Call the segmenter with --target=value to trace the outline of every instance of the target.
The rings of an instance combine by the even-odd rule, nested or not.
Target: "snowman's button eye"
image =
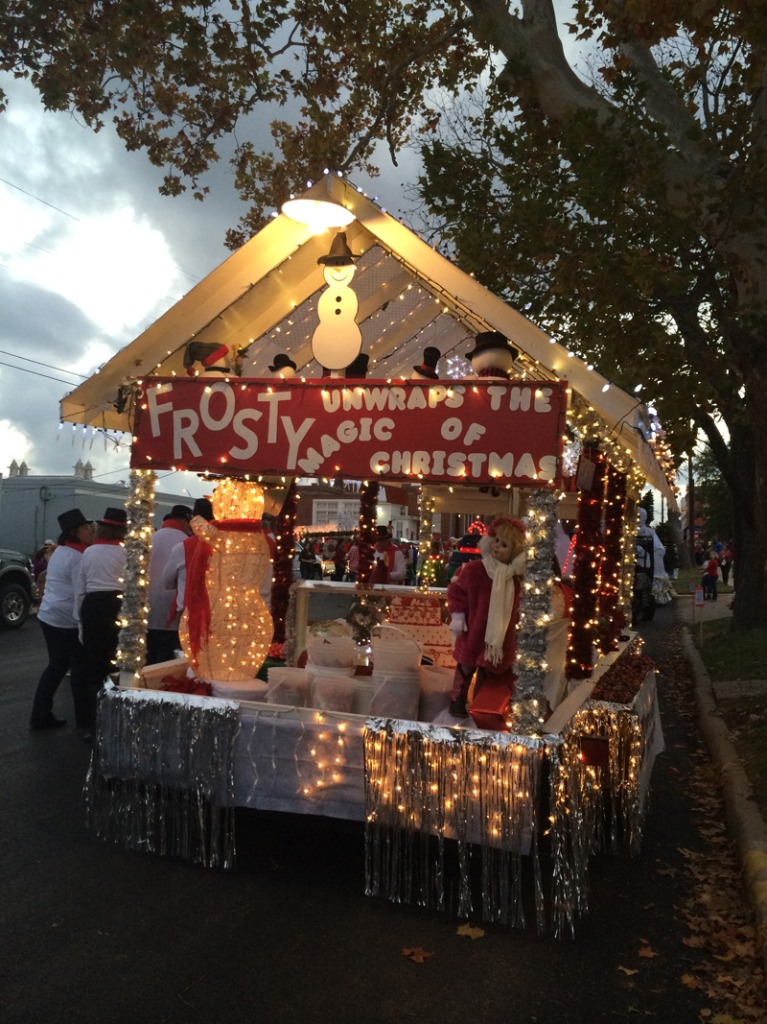
[[[335,299],[336,302],[341,302],[342,300],[342,296],[338,295],[337,295]]]
[[[334,311],[336,315],[341,315],[341,310],[337,308],[337,309]]]

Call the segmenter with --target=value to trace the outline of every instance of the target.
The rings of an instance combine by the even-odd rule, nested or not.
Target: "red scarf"
[[[67,541],[63,546],[70,548],[79,552],[82,554],[88,545],[79,542]]]
[[[189,521],[184,518],[178,518],[176,519],[168,519],[163,522],[161,528],[170,528],[179,530],[188,535],[188,530],[183,527],[188,527]]]
[[[203,641],[207,641],[210,632],[211,610],[206,578],[213,551],[212,547],[206,539],[198,536],[199,543],[195,545],[189,560],[185,590],[185,603],[187,611],[187,625],[192,663],[196,666],[198,657]],[[262,527],[260,520],[236,520],[213,521],[212,525],[220,531],[261,533]]]

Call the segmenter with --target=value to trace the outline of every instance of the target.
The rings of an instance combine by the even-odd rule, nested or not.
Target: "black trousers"
[[[85,595],[81,609],[81,618],[85,664],[86,687],[89,701],[91,725],[95,720],[96,697],[107,677],[113,669],[118,644],[119,626],[117,621],[122,601],[122,591],[96,591]]]
[[[41,676],[35,693],[31,715],[31,724],[39,726],[52,713],[54,697],[59,686],[66,674],[70,673],[76,723],[80,726],[88,726],[90,722],[90,706],[87,694],[85,676],[85,651],[79,641],[77,629],[54,627],[38,619],[46,644],[48,656],[48,663]]]

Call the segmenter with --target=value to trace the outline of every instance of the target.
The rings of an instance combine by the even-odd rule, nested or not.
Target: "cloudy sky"
[[[111,128],[95,134],[71,115],[45,112],[33,88],[4,76],[3,83],[10,96],[9,110],[0,117],[0,440],[0,473],[7,476],[10,463],[26,461],[32,474],[71,474],[78,459],[92,462],[95,477],[111,483],[128,478],[129,452],[95,432],[59,422],[59,400],[69,391],[136,336],[229,255],[223,243],[227,228],[235,226],[242,211],[225,160],[209,178],[212,194],[203,204],[188,198],[166,198],[157,193],[162,175],[141,153],[127,153]],[[159,486],[163,490],[203,494],[203,484],[187,474],[170,474]],[[388,196],[385,178],[375,184],[383,205],[393,210],[400,187],[392,183]]]

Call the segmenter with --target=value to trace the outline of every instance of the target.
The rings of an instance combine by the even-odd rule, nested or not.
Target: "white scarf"
[[[492,581],[490,600],[485,635],[485,660],[492,665],[502,664],[505,638],[513,610],[516,590],[515,577],[523,575],[526,567],[526,551],[522,550],[510,564],[501,563],[490,554],[483,555],[483,565]]]

